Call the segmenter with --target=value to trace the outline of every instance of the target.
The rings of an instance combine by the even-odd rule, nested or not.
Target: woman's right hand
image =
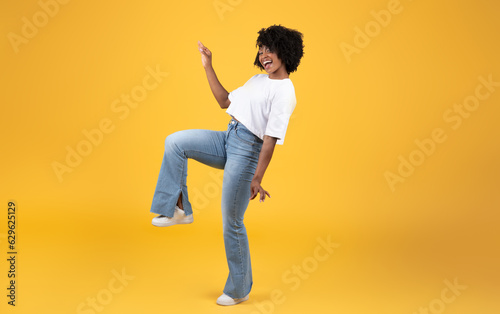
[[[198,40],[198,44],[199,50],[201,54],[202,64],[204,68],[207,68],[212,66],[212,54],[210,50],[206,47],[199,41]]]

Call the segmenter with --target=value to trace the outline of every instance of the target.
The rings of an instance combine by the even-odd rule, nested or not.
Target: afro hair
[[[264,46],[268,47],[271,52],[275,52],[279,58],[285,65],[287,73],[289,74],[296,71],[304,54],[303,47],[304,49],[303,40],[303,34],[296,30],[290,29],[280,25],[273,25],[267,28],[262,28],[258,33],[259,35],[256,41],[256,46],[260,48]],[[263,70],[265,70],[259,60],[259,54],[258,51],[255,60],[253,64]]]

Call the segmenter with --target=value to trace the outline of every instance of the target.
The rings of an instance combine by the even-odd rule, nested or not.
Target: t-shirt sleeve
[[[295,91],[294,91],[293,87],[288,86],[284,86],[278,90],[271,101],[271,109],[265,132],[264,134],[269,136],[278,138],[277,144],[283,144],[286,132],[290,117],[291,116],[296,105]]]
[[[242,87],[239,87],[234,90],[228,93],[228,98],[232,103],[234,98],[234,97],[238,95],[238,92],[239,94]]]
[[[236,96],[236,98],[238,98],[242,92],[243,87],[251,83],[250,82],[258,75],[255,75],[249,79],[244,85],[237,88],[228,93],[228,98],[231,102],[232,103]]]

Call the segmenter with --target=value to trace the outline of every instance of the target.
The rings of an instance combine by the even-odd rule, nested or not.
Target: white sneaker
[[[235,305],[249,299],[249,295],[246,296],[242,298],[236,299],[234,299],[227,295],[223,293],[217,300],[217,304],[220,305],[226,306]]]
[[[160,215],[152,219],[152,224],[155,226],[162,227],[166,227],[177,224],[189,224],[193,222],[193,215],[185,215],[185,212],[177,206],[175,208],[174,215],[172,218],[162,215]]]

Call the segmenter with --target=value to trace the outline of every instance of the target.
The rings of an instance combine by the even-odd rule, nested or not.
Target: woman
[[[249,202],[259,194],[260,201],[264,201],[269,194],[261,185],[264,174],[269,164],[276,144],[283,144],[289,119],[296,104],[295,89],[288,75],[296,70],[303,55],[303,36],[300,32],[278,25],[274,25],[259,31],[256,45],[259,49],[253,64],[268,73],[255,75],[241,87],[229,93],[224,88],[218,80],[212,65],[212,52],[199,41],[198,44],[202,61],[212,93],[221,107],[232,117],[226,131],[196,130],[179,131],[168,136],[165,142],[165,152],[150,212],[160,214],[152,220],[153,225],[162,227],[193,222],[192,208],[189,201],[186,183],[187,169],[187,158],[191,158],[207,165],[224,170],[221,205],[223,221],[223,233],[229,273],[222,295],[216,300],[218,305],[233,305],[247,300],[252,286],[252,274],[247,234],[243,221],[245,212]]]

